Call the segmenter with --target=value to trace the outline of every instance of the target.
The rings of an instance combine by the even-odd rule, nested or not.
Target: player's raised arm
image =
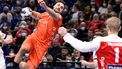
[[[33,11],[31,8],[27,7],[24,8],[22,8],[21,15],[23,18],[30,16],[35,19],[39,19],[41,17],[38,17],[42,14],[36,11]]]
[[[62,16],[58,13],[62,13],[62,12],[64,9],[64,4],[62,2],[58,2],[54,5],[53,9],[49,8],[46,4],[44,0],[38,0],[39,5],[45,8],[46,11],[56,20],[57,20]]]
[[[82,52],[89,52],[96,51],[99,47],[99,43],[100,43],[98,39],[99,38],[92,40],[94,41],[88,42],[84,42],[80,40],[77,39],[67,32],[67,29],[63,27],[60,27],[58,31],[58,33],[62,36],[63,36],[64,41],[70,44],[71,44],[72,47]]]

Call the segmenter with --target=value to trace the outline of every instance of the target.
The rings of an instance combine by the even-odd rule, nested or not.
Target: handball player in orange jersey
[[[62,2],[57,2],[53,7],[53,9],[49,8],[46,4],[44,0],[37,0],[40,6],[44,7],[46,11],[47,12],[41,13],[39,13],[35,11],[33,11],[30,9],[31,14],[29,15],[33,17],[39,18],[39,19],[38,23],[36,27],[36,31],[34,32],[26,38],[21,47],[19,51],[16,55],[14,61],[14,67],[15,69],[18,64],[19,64],[20,69],[36,69],[40,63],[41,63],[43,58],[48,50],[53,39],[58,32],[59,31],[57,31],[60,26],[61,26],[62,22],[62,16],[60,14],[64,9],[64,3]],[[27,61],[27,62],[22,61],[22,57],[25,53],[29,53],[29,55]]]

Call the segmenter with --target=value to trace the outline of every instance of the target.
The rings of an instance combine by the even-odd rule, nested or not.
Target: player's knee
[[[29,65],[25,62],[20,62],[19,66],[20,68],[21,69],[29,69]]]

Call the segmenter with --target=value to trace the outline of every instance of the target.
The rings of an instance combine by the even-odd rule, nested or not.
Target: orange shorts
[[[27,46],[28,45],[30,47],[29,52],[28,60],[27,61],[28,66],[29,64],[29,69],[36,69],[40,63],[41,63],[43,58],[48,50],[49,46],[44,44],[45,43],[42,43],[36,39],[32,36],[28,36],[23,43],[22,46]]]

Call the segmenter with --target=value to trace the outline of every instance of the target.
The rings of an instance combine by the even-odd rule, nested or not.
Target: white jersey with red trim
[[[112,34],[113,35],[109,35],[105,37],[98,37],[94,39],[92,40],[94,41],[88,42],[84,42],[75,38],[69,34],[66,34],[64,37],[64,41],[70,43],[72,46],[73,47],[78,50],[82,52],[87,52],[96,51],[98,61],[99,69],[122,69],[122,38],[118,37],[119,36]]]

